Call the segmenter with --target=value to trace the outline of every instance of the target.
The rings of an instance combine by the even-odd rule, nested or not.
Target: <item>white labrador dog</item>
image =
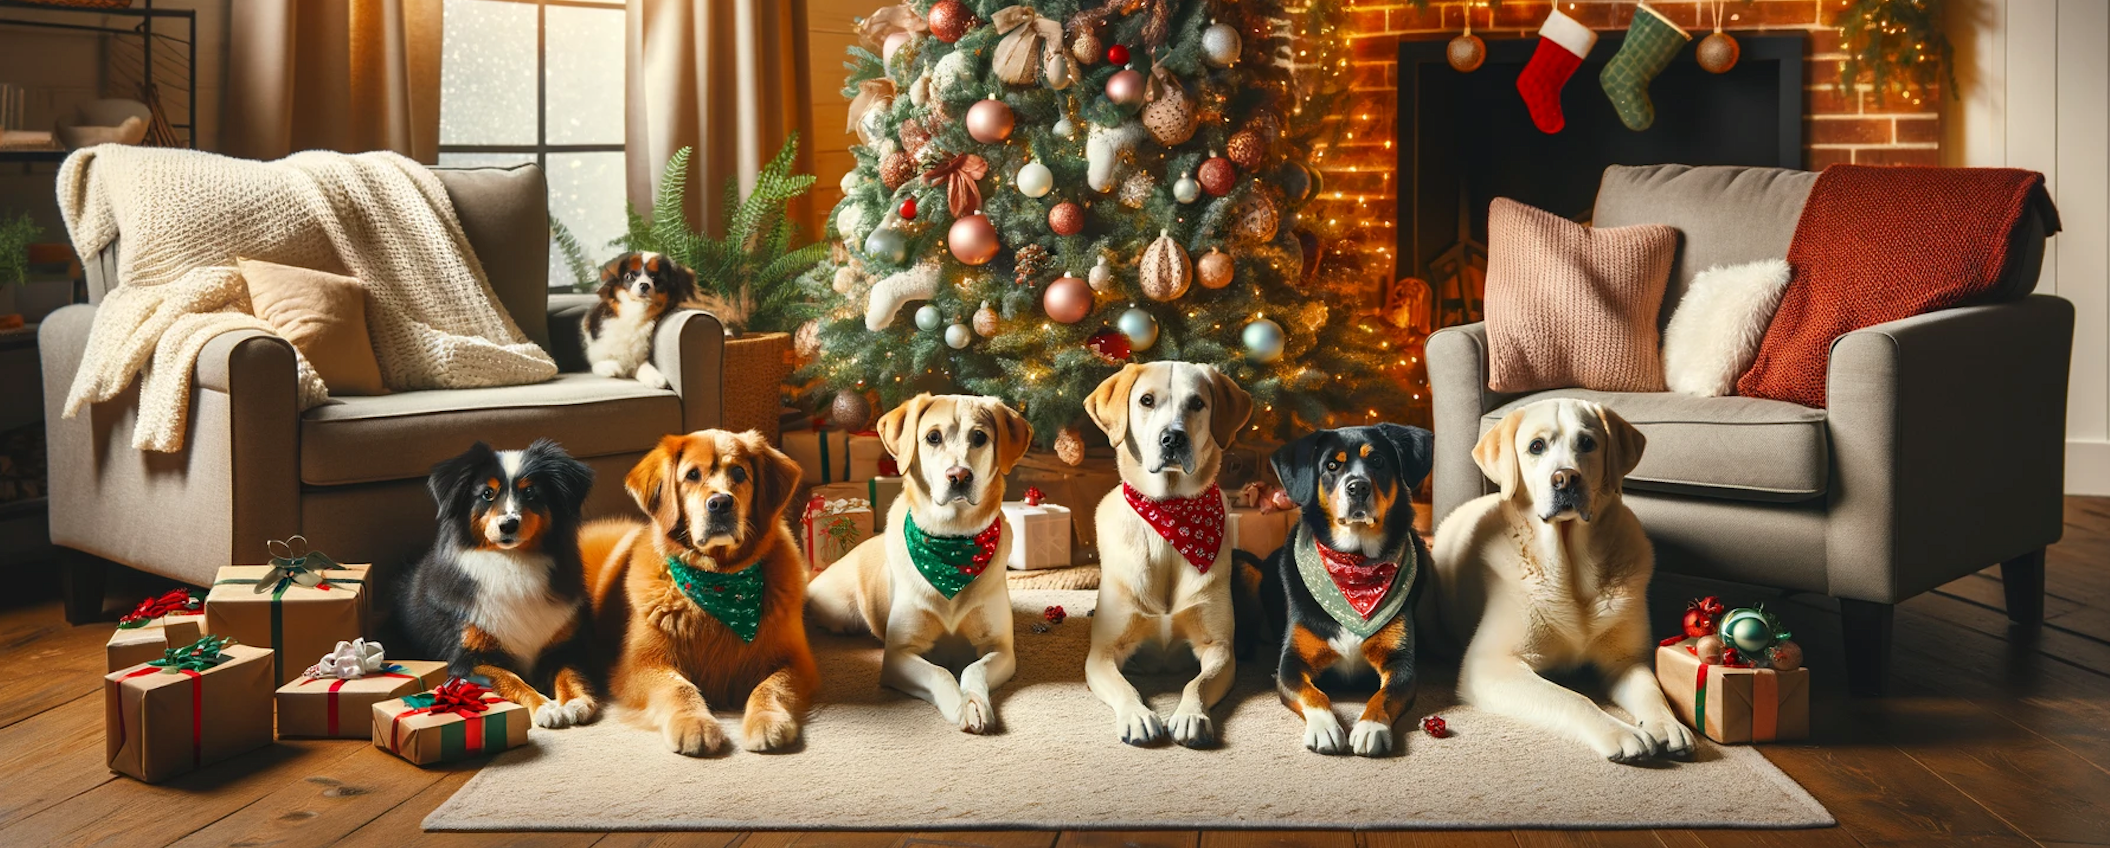
[[[902,493],[889,510],[885,533],[865,541],[814,579],[808,589],[808,610],[816,624],[835,633],[870,632],[884,639],[881,683],[936,705],[946,721],[978,735],[996,727],[990,692],[1008,681],[1016,669],[1012,615],[1004,564],[1014,540],[1001,518],[1005,479],[1031,443],[1031,427],[1021,415],[994,397],[922,394],[889,412],[877,422],[881,441],[901,466]],[[947,665],[961,667],[957,680]]]
[[[1215,484],[1223,452],[1252,414],[1249,394],[1211,366],[1173,362],[1128,365],[1099,385],[1085,403],[1086,412],[1115,446],[1121,486],[1104,497],[1094,514],[1101,557],[1101,580],[1085,674],[1090,690],[1114,710],[1118,739],[1134,746],[1163,741],[1169,729],[1122,674],[1122,666],[1146,646],[1161,659],[1185,642],[1200,665],[1200,673],[1186,685],[1169,726],[1172,739],[1187,748],[1213,745],[1217,735],[1207,711],[1229,690],[1234,669],[1231,540],[1222,525],[1228,503]]]
[[[1459,693],[1463,700],[1485,710],[1513,717],[1582,742],[1612,761],[1629,763],[1656,756],[1687,757],[1693,749],[1693,735],[1671,712],[1652,669],[1646,594],[1653,569],[1653,549],[1638,520],[1622,501],[1622,480],[1639,462],[1646,440],[1630,423],[1596,403],[1557,398],[1516,409],[1476,444],[1473,459],[1501,491],[1462,504],[1440,525],[1434,549],[1440,615],[1451,637],[1468,646],[1461,663]],[[1613,701],[1633,717],[1633,723],[1613,717],[1586,696],[1541,677],[1540,672],[1587,666],[1600,671]]]

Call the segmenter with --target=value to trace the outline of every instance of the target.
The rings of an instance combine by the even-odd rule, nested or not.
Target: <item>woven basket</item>
[[[789,333],[751,333],[725,341],[723,364],[723,429],[738,432],[751,429],[758,431],[772,443],[778,440],[783,384],[793,371],[793,342]]]

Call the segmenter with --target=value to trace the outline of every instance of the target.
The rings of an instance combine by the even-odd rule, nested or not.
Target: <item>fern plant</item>
[[[595,268],[586,255],[583,246],[563,222],[552,215],[548,219],[552,234],[552,238],[563,256],[567,269],[571,274],[573,291],[582,293],[594,291],[598,284],[598,275]]]
[[[17,217],[0,224],[0,285],[26,283],[28,279],[28,246],[41,235],[42,231],[28,213],[20,213]]]
[[[738,178],[727,180],[724,205],[731,211],[722,237],[714,238],[691,227],[684,210],[692,148],[685,147],[672,154],[663,170],[649,220],[630,209],[627,233],[610,244],[630,251],[649,250],[667,255],[696,273],[702,305],[715,313],[734,333],[791,331],[820,310],[805,297],[796,279],[826,256],[826,246],[818,242],[795,247],[800,228],[786,213],[788,203],[809,191],[816,178],[791,172],[798,141],[795,132],[775,157],[757,174],[753,191],[741,198]]]

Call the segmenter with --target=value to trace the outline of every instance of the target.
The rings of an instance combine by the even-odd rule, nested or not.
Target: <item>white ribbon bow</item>
[[[373,642],[360,638],[349,642],[339,641],[334,650],[322,657],[320,661],[306,670],[303,675],[312,678],[333,678],[349,680],[362,678],[367,675],[379,673],[387,669],[383,645],[377,641]]]

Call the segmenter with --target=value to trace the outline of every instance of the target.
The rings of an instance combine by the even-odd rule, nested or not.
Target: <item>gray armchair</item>
[[[1439,521],[1461,503],[1495,490],[1469,456],[1474,442],[1513,408],[1542,398],[1573,397],[1601,402],[1635,424],[1649,439],[1643,460],[1626,479],[1626,500],[1648,530],[1662,571],[1836,597],[1841,609],[1850,686],[1858,693],[1881,693],[1887,673],[1893,605],[1995,563],[2002,563],[2009,618],[2028,626],[2042,621],[2045,549],[2061,536],[2065,411],[2074,309],[2056,296],[2030,296],[2015,302],[1947,310],[1869,327],[1840,337],[1831,348],[1826,409],[1764,399],[1558,390],[1512,396],[1488,391],[1487,333],[1479,324],[1440,330],[1428,342],[1436,439],[1434,509]],[[1659,222],[1680,228],[1680,248],[1669,299],[1708,266],[1784,256],[1815,174],[1771,168],[1613,167],[1606,172],[1594,213],[1597,227]],[[2019,288],[2026,291],[2040,269],[2046,227],[2032,216],[2015,237]]]
[[[504,449],[551,436],[598,474],[585,512],[590,516],[634,510],[620,483],[625,472],[665,434],[716,426],[721,416],[722,325],[713,315],[686,309],[662,320],[653,359],[672,385],[664,390],[595,375],[586,369],[577,325],[592,296],[551,294],[547,286],[548,241],[547,188],[539,167],[437,170],[497,296],[528,337],[551,352],[563,373],[545,383],[501,388],[404,392],[370,397],[343,397],[303,413],[296,411],[293,349],[283,338],[250,330],[224,333],[207,344],[197,362],[185,450],[175,453],[141,452],[130,447],[138,388],[69,420],[60,416],[102,295],[119,285],[115,243],[101,256],[85,257],[91,302],[51,314],[40,329],[50,472],[51,537],[61,552],[67,617],[76,623],[100,616],[108,562],[199,585],[209,583],[220,565],[264,562],[266,541],[298,533],[342,562],[373,562],[378,584],[429,546],[435,529],[434,506],[423,482],[431,466],[482,439]]]

